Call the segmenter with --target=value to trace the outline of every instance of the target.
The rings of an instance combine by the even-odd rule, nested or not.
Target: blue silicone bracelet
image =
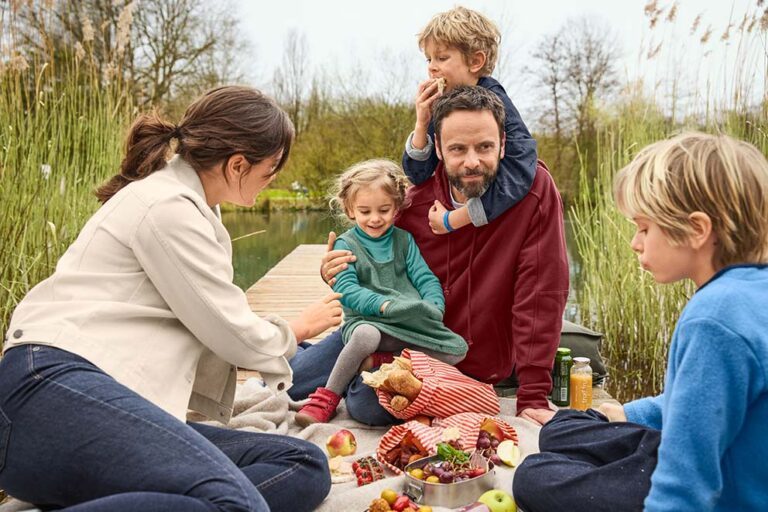
[[[448,230],[446,231],[450,232],[454,231],[454,228],[452,228],[449,221],[449,217],[450,211],[445,211],[443,219],[444,227]]]

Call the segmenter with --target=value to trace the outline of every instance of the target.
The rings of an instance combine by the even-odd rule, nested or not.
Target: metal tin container
[[[437,455],[415,461],[407,465],[404,471],[405,477],[403,492],[418,504],[451,508],[456,508],[473,503],[486,491],[493,489],[495,480],[495,472],[492,465],[487,462],[483,457],[479,455],[472,459],[476,466],[486,469],[484,474],[468,480],[447,484],[431,483],[412,477],[409,472],[411,469],[424,467],[427,463],[434,463],[440,460]]]

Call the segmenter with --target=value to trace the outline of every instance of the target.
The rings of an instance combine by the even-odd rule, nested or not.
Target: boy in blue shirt
[[[631,243],[642,267],[663,284],[691,278],[698,289],[680,315],[670,346],[664,392],[660,396],[632,401],[624,406],[605,404],[596,411],[560,411],[540,431],[540,454],[530,455],[517,470],[513,484],[516,501],[527,512],[563,509],[573,510],[720,511],[759,511],[768,507],[768,443],[764,442],[768,418],[768,186],[768,161],[755,147],[729,137],[689,133],[649,146],[615,177],[614,193],[618,208],[638,226]]]
[[[432,175],[439,162],[434,143],[435,132],[431,117],[432,104],[442,92],[463,85],[484,87],[495,93],[503,102],[506,115],[504,126],[506,143],[504,155],[500,162],[497,175],[483,179],[479,169],[465,169],[465,177],[477,175],[477,183],[465,206],[455,201],[452,210],[448,210],[437,200],[429,215],[430,226],[435,234],[444,234],[472,223],[476,226],[485,225],[521,200],[530,190],[536,172],[537,162],[536,143],[501,84],[490,76],[496,64],[501,33],[490,20],[478,12],[461,7],[435,15],[419,35],[418,44],[426,56],[430,78],[419,85],[415,103],[417,118],[414,131],[408,136],[402,166],[408,178],[418,186]],[[443,148],[443,151],[467,151],[468,148]],[[484,148],[471,148],[480,151]]]

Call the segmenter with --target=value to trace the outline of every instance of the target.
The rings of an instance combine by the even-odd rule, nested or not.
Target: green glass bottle
[[[571,351],[569,348],[559,347],[556,352],[553,370],[553,378],[552,401],[554,404],[561,407],[570,405],[570,373],[573,361],[572,362]]]

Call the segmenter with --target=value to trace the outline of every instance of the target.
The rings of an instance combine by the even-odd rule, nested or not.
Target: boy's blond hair
[[[496,25],[485,16],[476,11],[459,6],[450,10],[439,13],[434,16],[418,36],[419,48],[423,51],[428,41],[432,39],[435,43],[457,48],[468,62],[473,54],[478,51],[484,52],[486,57],[485,65],[479,72],[480,76],[490,76],[496,66],[501,35]]]
[[[370,187],[378,187],[393,199],[395,210],[401,209],[405,205],[406,191],[410,183],[399,165],[392,161],[385,159],[371,159],[354,164],[344,171],[335,181],[331,188],[329,204],[332,210],[341,218],[348,220],[348,212],[353,210],[354,201],[359,189]]]
[[[694,232],[688,217],[694,212],[703,212],[710,217],[717,242],[714,259],[716,268],[738,263],[768,263],[768,162],[763,154],[751,144],[727,136],[690,132],[651,145],[642,150],[631,163],[618,173],[614,181],[614,196],[619,210],[629,218],[643,216],[658,224],[674,245],[684,244]]]

